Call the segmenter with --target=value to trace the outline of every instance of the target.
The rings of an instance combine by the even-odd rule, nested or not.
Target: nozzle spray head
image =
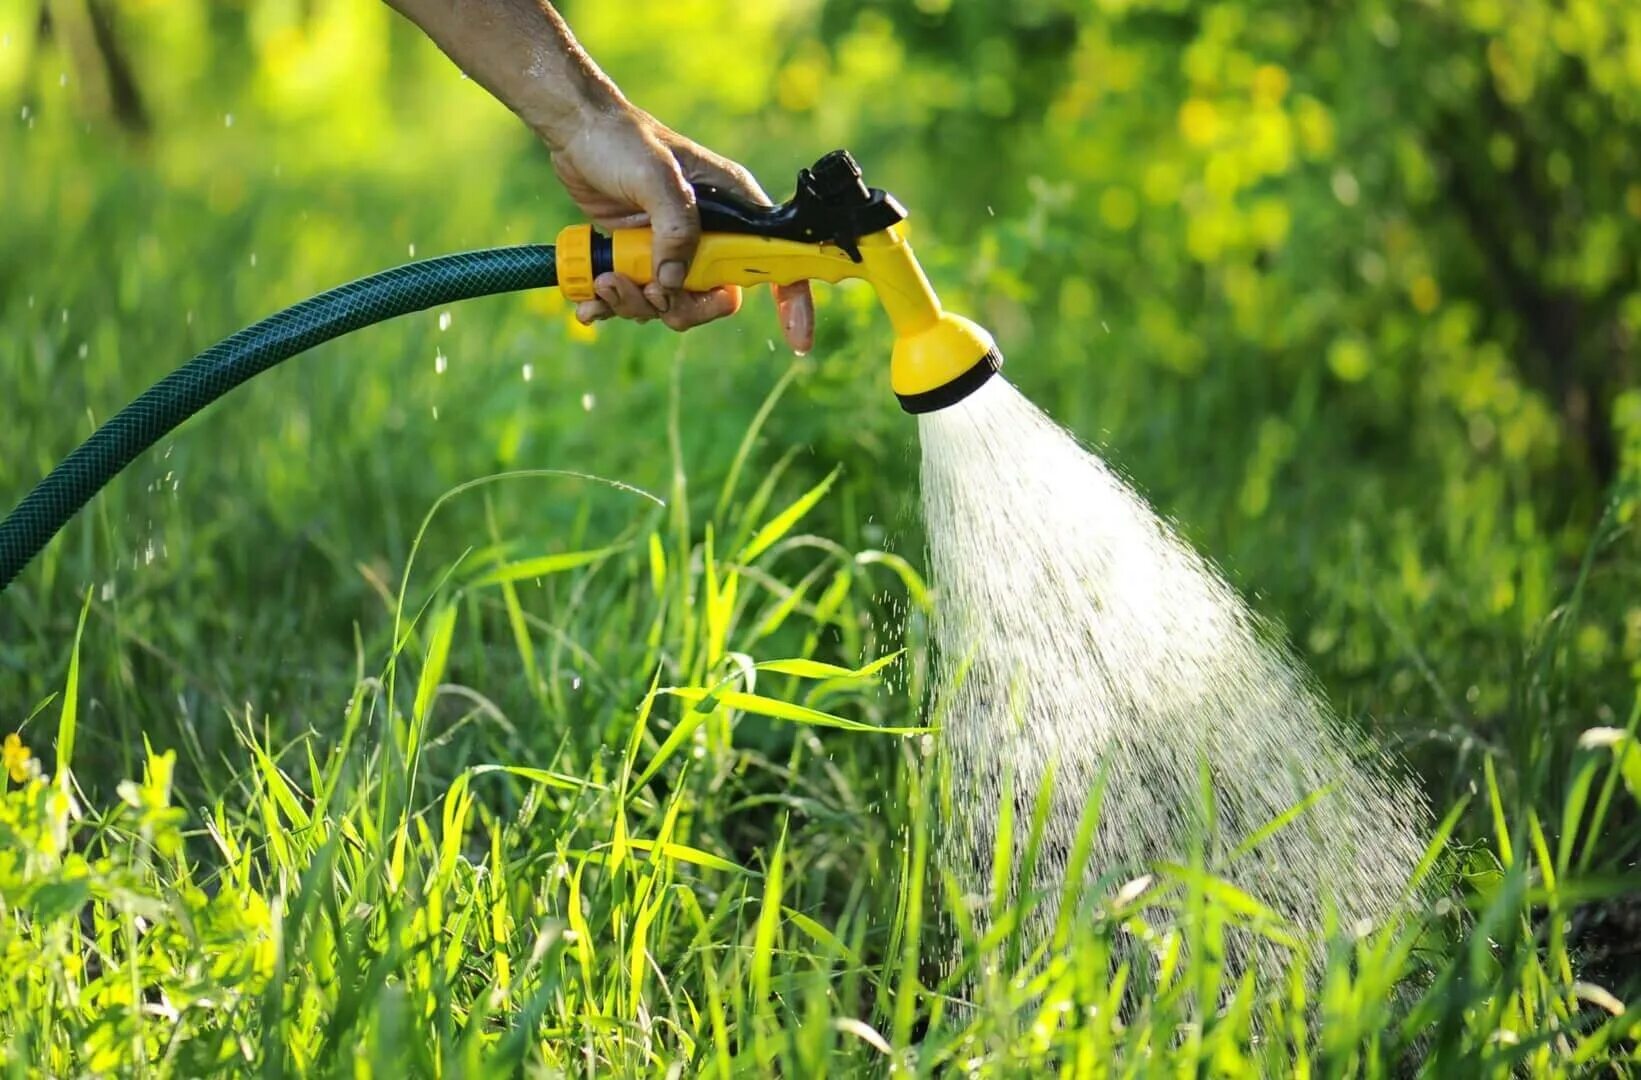
[[[979,389],[1002,367],[1003,359],[990,334],[974,322],[956,314],[942,311],[934,323],[922,330],[896,335],[891,361],[891,386],[902,408],[909,414],[929,413],[957,404]]]
[[[872,285],[896,333],[891,362],[891,386],[905,411],[924,414],[958,403],[979,388],[1001,367],[1002,358],[989,334],[975,323],[943,309],[904,236],[905,210],[890,193],[866,185],[858,165],[847,151],[837,149],[800,172],[793,197],[777,207],[756,206],[707,184],[695,187],[703,234],[683,287],[694,292],[724,285],[790,284],[797,281],[863,279]],[[581,224],[558,234],[559,286],[568,300],[591,299],[593,278],[612,269],[645,284],[652,276],[650,229],[619,230],[607,239]]]

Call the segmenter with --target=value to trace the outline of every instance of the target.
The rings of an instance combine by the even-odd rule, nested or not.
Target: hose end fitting
[[[980,388],[1002,367],[1003,359],[990,334],[972,321],[948,311],[941,311],[937,319],[922,329],[896,338],[891,359],[891,386],[902,408],[909,414],[922,414],[946,408],[963,400]]]

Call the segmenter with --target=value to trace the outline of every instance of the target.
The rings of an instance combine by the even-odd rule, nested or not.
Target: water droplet
[[[533,379],[533,364],[525,362],[522,366],[522,377],[524,381],[528,382]]]
[[[596,402],[595,396],[590,392],[585,392],[581,398],[581,404],[584,410],[590,412],[593,408]]]
[[[79,346],[77,351],[79,359],[85,359],[88,355],[89,348],[87,343],[83,342]]]
[[[66,71],[60,73],[59,80],[59,87],[66,87],[68,83],[68,75]]]
[[[30,105],[25,104],[21,107],[20,118],[26,121],[30,119],[31,113]]]
[[[448,357],[440,350],[436,350],[435,363],[435,372],[440,375],[444,374],[448,366]]]
[[[414,258],[416,254],[416,244],[412,241],[408,246],[408,253],[409,257]]]
[[[451,324],[452,318],[450,311],[442,311],[438,317],[438,329],[442,332],[448,330]]]
[[[989,203],[986,208],[988,215],[992,217],[996,216],[995,212],[992,206]]]
[[[436,422],[439,418],[439,410],[437,405],[433,405],[431,409],[432,419]]]
[[[234,125],[234,118],[232,113],[226,113],[224,119],[225,127],[230,128]]]
[[[249,257],[250,266],[254,268],[258,265],[258,257],[256,253],[252,252]]]

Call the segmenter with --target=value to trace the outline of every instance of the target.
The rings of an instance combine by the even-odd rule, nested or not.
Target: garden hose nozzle
[[[891,386],[908,413],[926,413],[950,406],[970,395],[1003,364],[991,335],[971,321],[943,309],[904,236],[905,211],[891,194],[865,186],[859,167],[847,151],[837,150],[800,172],[796,192],[785,204],[772,207],[751,205],[711,185],[695,187],[703,233],[683,286],[694,292],[725,285],[789,284],[806,279],[834,282],[857,278],[871,283],[893,326],[895,338],[891,362]],[[557,235],[558,281],[566,300],[594,299],[593,280],[604,272],[618,272],[642,284],[653,279],[651,229],[620,229],[606,237],[585,224],[567,227]]]

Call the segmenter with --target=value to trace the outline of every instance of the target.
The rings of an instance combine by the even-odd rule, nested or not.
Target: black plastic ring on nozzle
[[[989,380],[1002,366],[1003,358],[996,348],[990,350],[968,370],[944,384],[927,391],[909,395],[896,395],[903,410],[909,414],[918,415],[938,411],[956,404],[971,395]]]
[[[590,235],[590,261],[592,277],[596,279],[603,274],[614,272],[613,243],[612,237],[599,233],[595,228]]]

